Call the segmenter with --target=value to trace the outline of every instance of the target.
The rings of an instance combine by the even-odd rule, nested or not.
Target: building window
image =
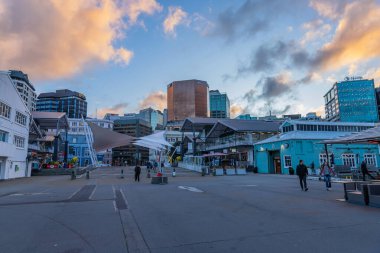
[[[22,125],[26,126],[27,117],[23,114],[17,111],[16,110],[15,122]]]
[[[15,135],[14,138],[14,144],[15,146],[20,148],[24,148],[25,144],[25,138],[18,136]]]
[[[75,138],[73,138],[72,143],[75,143],[73,144],[77,143],[77,139]]]
[[[327,153],[323,153],[319,154],[319,162],[320,166],[326,162],[327,161],[326,154]],[[333,154],[331,153],[328,154],[329,158],[329,163],[330,165],[333,164]]]
[[[4,131],[1,131],[0,129],[0,142],[8,142],[8,133]]]
[[[10,118],[11,108],[11,107],[1,102],[0,103],[0,116],[2,116],[9,119]]]
[[[84,156],[87,157],[91,154],[89,154],[89,149],[87,148],[85,148],[84,151]]]
[[[292,167],[291,158],[291,156],[289,155],[284,155],[284,167],[287,168]]]
[[[375,167],[377,166],[376,155],[372,153],[366,153],[368,154],[364,154],[364,160],[368,166],[375,166]]]
[[[355,168],[357,167],[356,164],[355,154],[342,154],[342,157],[343,165],[349,166],[351,168]]]

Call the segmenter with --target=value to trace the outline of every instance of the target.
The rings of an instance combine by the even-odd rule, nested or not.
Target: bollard
[[[172,177],[175,177],[176,175],[176,170],[174,168],[172,172]]]
[[[71,173],[71,180],[75,180],[76,179],[75,170],[73,169]]]
[[[148,169],[147,178],[151,178],[150,169]]]
[[[124,178],[124,169],[121,169],[121,178]]]
[[[86,172],[86,179],[90,179],[90,173],[88,169]]]

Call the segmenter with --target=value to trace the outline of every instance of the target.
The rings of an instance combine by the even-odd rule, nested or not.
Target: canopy
[[[136,145],[152,149],[160,151],[168,149],[166,148],[168,147],[172,147],[172,145],[168,142],[166,140],[164,135],[165,133],[165,131],[161,131],[150,135],[142,137],[141,137],[136,141],[133,143]]]
[[[32,111],[31,114],[33,119],[41,129],[47,130],[48,129],[54,129],[58,130],[65,129],[69,129],[69,123],[66,114],[61,112],[48,112],[36,111]]]
[[[165,136],[165,131],[161,131],[147,136],[141,137],[138,139],[149,143],[154,143],[164,145],[162,146],[172,147],[172,145],[168,142],[166,140],[164,134]]]
[[[134,137],[124,134],[118,133],[108,129],[104,128],[101,127],[91,122],[87,121],[86,121],[90,128],[92,132],[94,140],[93,145],[93,147],[97,153],[98,152],[103,151],[108,149],[127,145],[132,144],[132,143],[135,139]]]
[[[321,143],[330,144],[340,144],[359,143],[380,144],[380,126],[376,126],[378,127],[371,128],[361,132],[352,134],[347,136],[340,137],[333,139],[324,141]]]

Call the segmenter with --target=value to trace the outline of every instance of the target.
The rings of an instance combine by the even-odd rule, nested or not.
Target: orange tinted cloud
[[[380,56],[380,6],[375,1],[369,0],[363,0],[347,4],[345,8],[342,16],[339,21],[335,34],[331,42],[327,43],[319,52],[316,59],[316,65],[325,70],[337,69],[345,66],[349,66],[353,64]]]
[[[178,25],[188,23],[187,18],[188,14],[179,7],[169,6],[169,12],[163,23],[164,32],[175,37],[176,35],[175,29]]]
[[[123,47],[114,47],[114,41],[124,37],[129,24],[133,24],[141,13],[151,14],[160,10],[160,5],[154,0],[128,0],[124,2],[109,0],[85,0],[81,1],[75,0],[46,0],[42,1],[36,0],[5,0],[0,3],[0,69],[20,69],[29,74],[35,79],[54,79],[69,76],[80,72],[85,68],[93,64],[111,61],[128,65],[134,53]],[[127,25],[125,19],[130,20]]]
[[[142,109],[146,108],[151,107],[155,109],[158,109],[162,111],[167,107],[167,94],[162,91],[156,91],[151,93],[140,102],[140,108]]]
[[[231,118],[234,118],[240,115],[244,112],[244,108],[240,105],[236,103],[235,103],[230,106],[230,110]]]
[[[97,110],[97,115],[99,118],[103,118],[105,114],[109,113],[116,114],[121,115],[119,114],[124,114],[127,107],[128,107],[128,103],[121,103],[114,105],[115,106],[105,108],[101,108]]]

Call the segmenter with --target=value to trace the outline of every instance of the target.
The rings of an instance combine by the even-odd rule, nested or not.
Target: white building
[[[8,72],[0,72],[0,151],[0,179],[7,179],[30,176],[31,172],[28,168],[27,156],[28,148],[30,112],[25,104],[23,99],[18,92],[11,79]]]
[[[28,75],[23,73],[22,71],[10,70],[9,72],[10,76],[20,95],[26,105],[30,111],[35,111],[36,109],[36,101],[37,97],[34,86],[32,84],[29,80]]]

